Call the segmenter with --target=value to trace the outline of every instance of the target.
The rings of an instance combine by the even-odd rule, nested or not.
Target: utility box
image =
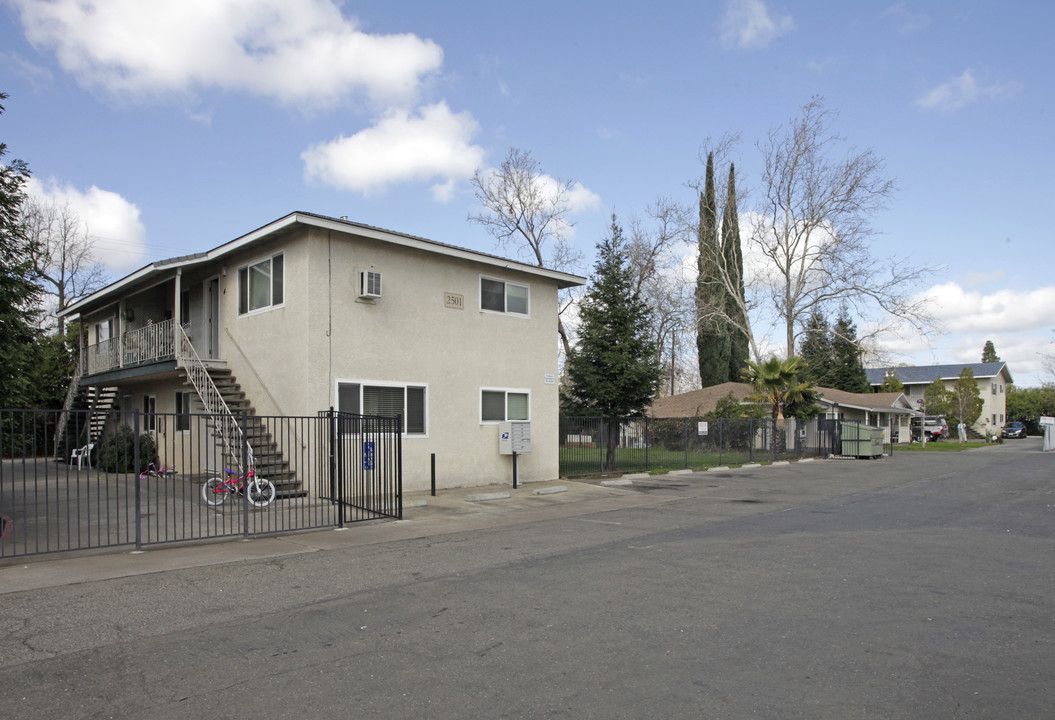
[[[501,422],[499,426],[499,453],[506,455],[531,453],[530,422]]]

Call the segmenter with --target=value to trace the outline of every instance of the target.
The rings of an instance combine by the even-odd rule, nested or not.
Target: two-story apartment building
[[[905,387],[904,395],[917,410],[921,408],[926,387],[936,380],[941,380],[947,389],[951,390],[965,367],[971,368],[978,386],[983,403],[982,413],[971,428],[980,434],[984,434],[988,425],[990,431],[998,433],[1006,422],[1006,395],[1008,386],[1014,382],[1005,362],[995,362],[880,368],[866,369],[869,383],[877,390],[889,373],[895,376]]]
[[[559,290],[584,284],[583,278],[429,240],[311,213],[295,212],[206,252],[154,262],[83,299],[65,311],[68,318],[82,322],[82,385],[110,388],[120,409],[180,413],[208,411],[214,378],[236,379],[253,413],[265,416],[311,416],[330,407],[361,414],[402,415],[403,483],[407,490],[428,488],[431,456],[436,454],[441,485],[450,487],[492,483],[510,478],[510,458],[499,454],[498,423],[513,420],[531,422],[532,452],[519,460],[519,476],[524,481],[558,478],[558,359],[556,329]],[[187,431],[177,422],[149,431],[169,433]]]

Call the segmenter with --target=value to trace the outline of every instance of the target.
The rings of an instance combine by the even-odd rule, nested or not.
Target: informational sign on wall
[[[704,421],[700,421],[702,422],[698,422],[698,436],[706,436],[708,433],[708,422]]]

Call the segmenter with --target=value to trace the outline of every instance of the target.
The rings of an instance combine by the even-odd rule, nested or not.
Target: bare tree
[[[484,171],[478,169],[471,180],[475,195],[482,208],[481,213],[469,215],[469,220],[483,225],[502,247],[515,246],[522,255],[526,253],[537,266],[574,273],[581,267],[582,255],[567,241],[567,231],[574,225],[568,219],[573,182],[554,179],[542,172],[536,160],[526,151],[512,148],[498,170]],[[561,317],[575,299],[570,291],[562,291],[557,321],[559,335],[566,357],[570,350],[570,342]]]
[[[34,271],[46,294],[55,298],[53,311],[56,315],[81,298],[101,288],[105,280],[104,266],[97,262],[94,253],[94,243],[89,231],[69,204],[61,205],[28,197],[24,200],[22,211],[28,237],[32,239],[36,250],[33,256]],[[57,319],[57,333],[62,336],[65,332],[65,320],[60,315]]]
[[[802,108],[802,115],[783,130],[775,129],[761,148],[765,162],[761,191],[761,221],[754,226],[751,238],[769,262],[765,290],[785,328],[788,352],[793,352],[798,334],[812,310],[845,302],[861,313],[876,308],[921,330],[931,323],[923,302],[911,300],[911,291],[932,269],[915,267],[902,260],[875,258],[868,243],[873,233],[869,218],[883,208],[896,189],[894,183],[885,177],[883,163],[871,150],[859,151],[851,147],[844,158],[832,159],[843,139],[829,132],[826,124],[831,114],[817,96]]]
[[[678,352],[681,348],[684,355],[690,356],[694,345],[692,334],[695,330],[694,283],[683,274],[683,254],[691,234],[688,209],[667,198],[659,198],[645,210],[651,221],[647,225],[636,218],[631,221],[629,238],[626,249],[631,268],[634,274],[634,287],[652,310],[652,338],[656,347],[656,359],[668,374],[669,386],[665,383],[663,390],[674,395],[678,379],[684,375],[684,363],[678,364]]]

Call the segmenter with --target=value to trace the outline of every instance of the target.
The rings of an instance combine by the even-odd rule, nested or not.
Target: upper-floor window
[[[239,314],[245,314],[260,310],[282,305],[284,300],[284,255],[280,253],[252,264],[241,267],[238,272],[239,292]]]
[[[521,284],[480,276],[480,306],[483,310],[529,316],[530,302],[530,289],[528,285]]]
[[[991,383],[991,391],[992,395],[996,395],[997,393],[997,383]]]

